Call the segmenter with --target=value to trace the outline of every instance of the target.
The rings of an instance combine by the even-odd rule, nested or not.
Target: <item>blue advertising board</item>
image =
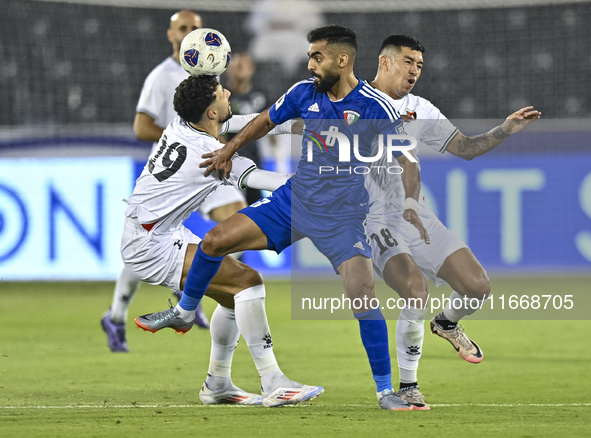
[[[548,154],[495,157],[484,157],[468,162],[458,158],[440,159],[427,157],[421,160],[421,177],[427,204],[449,228],[453,230],[467,243],[486,269],[492,272],[557,271],[591,271],[591,154],[576,154],[562,155]],[[267,252],[246,254],[244,261],[264,273],[279,273],[283,275],[302,270],[333,275],[330,264],[307,239],[292,246],[291,252],[277,258]],[[204,224],[204,230],[215,224]]]
[[[423,186],[428,204],[444,223],[466,241],[486,269],[491,272],[591,271],[591,154],[553,155],[487,156],[468,162],[455,158],[442,160],[426,157],[421,161]],[[134,181],[144,164],[123,158],[0,159],[0,279],[5,280],[58,279],[92,279],[115,280],[122,266],[119,249],[125,204],[121,201],[131,193]],[[266,275],[288,275],[295,270],[334,275],[330,263],[305,239],[280,255],[269,251],[247,252],[243,260]],[[202,236],[215,224],[193,215],[189,220]]]
[[[133,185],[133,161],[128,158],[75,158],[49,159],[0,159],[0,277],[3,281],[36,279],[43,280],[66,279],[116,279],[122,267],[119,249],[125,206],[122,199],[130,195]]]

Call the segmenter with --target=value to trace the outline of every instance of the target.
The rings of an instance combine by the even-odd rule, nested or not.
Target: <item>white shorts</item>
[[[198,209],[199,214],[204,218],[209,220],[209,213],[216,208],[237,202],[245,202],[245,197],[242,191],[234,186],[228,185],[219,185],[216,189],[210,196],[206,197]]]
[[[136,219],[126,218],[121,243],[121,253],[123,261],[133,272],[138,278],[150,284],[166,286],[174,292],[179,291],[185,256],[187,248],[190,243],[197,244],[203,240],[182,225],[167,234],[152,235],[140,225]]]
[[[418,229],[403,218],[403,211],[382,215],[369,215],[366,225],[368,240],[372,248],[372,258],[375,270],[382,279],[384,267],[387,261],[394,256],[404,253],[411,255],[424,275],[438,287],[446,283],[437,274],[447,257],[456,251],[467,246],[454,232],[446,228],[434,214],[422,206],[419,216],[430,238],[430,244],[426,244],[420,237]]]

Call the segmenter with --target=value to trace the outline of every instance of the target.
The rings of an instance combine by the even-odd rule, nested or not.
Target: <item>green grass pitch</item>
[[[142,285],[131,307],[128,328],[129,354],[110,353],[98,320],[111,301],[113,283],[0,283],[0,437],[7,437],[248,436],[361,436],[490,437],[591,436],[591,321],[465,321],[466,331],[481,345],[486,359],[476,366],[460,359],[449,344],[427,332],[419,375],[421,390],[432,407],[431,411],[389,412],[378,410],[370,369],[359,337],[357,321],[291,321],[289,282],[271,281],[267,283],[267,308],[277,357],[284,372],[294,380],[326,387],[324,396],[308,404],[282,408],[202,406],[197,395],[207,371],[210,340],[208,332],[195,328],[183,337],[168,329],[153,335],[135,328],[131,317],[163,309],[170,294],[165,288]],[[493,292],[509,294],[525,289],[547,294],[576,290],[591,293],[591,277],[566,277],[522,278],[493,278]],[[257,392],[260,383],[246,345],[241,341],[234,356],[233,381],[247,391]],[[395,368],[394,321],[389,321],[391,350]],[[210,315],[215,304],[205,299],[206,310]]]

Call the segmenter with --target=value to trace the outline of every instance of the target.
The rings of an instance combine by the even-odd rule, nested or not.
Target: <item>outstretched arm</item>
[[[252,113],[254,114],[242,115],[235,115],[223,125],[221,133],[223,135],[230,133],[234,134],[239,132],[243,128],[254,118],[260,114],[258,113]],[[293,126],[298,123],[296,120],[289,120],[286,122],[276,126],[268,133],[268,135],[297,134],[297,128]],[[299,133],[301,134],[301,128]]]
[[[229,177],[232,167],[232,157],[240,148],[250,142],[261,138],[274,128],[275,124],[270,119],[268,109],[252,120],[231,140],[226,145],[220,149],[203,155],[202,157],[207,159],[200,164],[200,168],[206,168],[204,175],[207,176],[215,170],[221,180],[224,176]]]
[[[447,148],[447,151],[457,156],[466,160],[471,160],[476,157],[483,155],[495,148],[509,136],[518,132],[534,121],[540,118],[541,113],[530,106],[521,109],[512,114],[500,125],[485,133],[476,136],[468,137],[460,132],[452,141]]]
[[[405,210],[403,214],[404,219],[406,220],[416,227],[419,231],[421,239],[425,240],[425,243],[429,244],[430,240],[428,234],[421,221],[418,214],[419,208],[418,200],[420,191],[420,174],[418,164],[417,162],[411,162],[406,156],[402,155],[396,158],[402,170],[402,182],[406,193],[405,206]]]
[[[283,174],[259,169],[255,169],[242,178],[239,184],[241,189],[248,187],[259,190],[274,191],[281,186],[285,184],[292,175],[290,174]]]

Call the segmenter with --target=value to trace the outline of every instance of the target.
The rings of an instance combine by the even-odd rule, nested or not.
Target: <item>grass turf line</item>
[[[165,308],[169,292],[163,288],[143,285],[131,306],[128,327],[130,354],[110,354],[98,320],[109,305],[113,286],[109,283],[0,283],[0,436],[126,436],[140,432],[166,437],[191,432],[215,436],[264,434],[269,436],[382,434],[397,431],[410,436],[566,436],[591,436],[591,384],[588,374],[591,346],[588,321],[467,321],[465,330],[482,346],[486,359],[476,366],[460,360],[447,342],[427,333],[419,373],[421,389],[434,408],[428,412],[385,412],[377,409],[374,387],[355,321],[290,321],[289,283],[267,282],[267,306],[275,351],[281,367],[290,378],[305,383],[323,385],[327,391],[320,399],[296,408],[267,409],[260,407],[225,408],[199,407],[198,392],[207,371],[210,341],[208,332],[195,328],[183,337],[170,330],[153,335],[134,328],[131,317]],[[242,340],[234,356],[233,381],[247,391],[258,392],[260,382],[246,346]],[[589,277],[527,279],[527,285],[541,294],[587,286]],[[493,291],[509,294],[523,287],[525,279],[493,279]],[[81,406],[74,409],[31,409],[27,406]],[[395,365],[394,320],[388,323]],[[208,298],[204,303],[210,315],[214,305]],[[156,407],[124,408],[115,406],[152,405]]]

